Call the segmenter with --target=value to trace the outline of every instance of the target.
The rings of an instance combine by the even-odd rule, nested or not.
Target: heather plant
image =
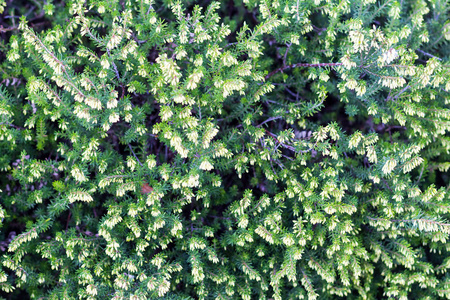
[[[306,0],[182,1],[122,0],[24,1],[0,0],[0,81],[0,299],[266,299],[450,299],[449,213],[450,207],[450,28],[448,0]]]

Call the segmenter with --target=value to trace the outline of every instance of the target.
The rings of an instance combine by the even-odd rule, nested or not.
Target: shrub
[[[129,0],[17,1],[1,0],[2,22],[0,110],[0,190],[0,288],[8,299],[305,299],[450,298],[449,188],[450,146],[449,6],[447,1],[345,0],[337,1],[243,0],[216,2]]]

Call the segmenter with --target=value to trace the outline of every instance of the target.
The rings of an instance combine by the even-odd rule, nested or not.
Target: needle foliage
[[[444,0],[250,0],[221,1],[121,0],[0,0],[0,299],[383,299],[449,299],[450,203],[450,37],[449,2]]]

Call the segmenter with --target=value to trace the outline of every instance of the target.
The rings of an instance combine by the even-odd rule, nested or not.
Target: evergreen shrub
[[[0,0],[0,81],[0,299],[450,299],[449,187],[450,149],[450,37],[449,2],[444,0],[306,0],[164,1],[140,0]]]

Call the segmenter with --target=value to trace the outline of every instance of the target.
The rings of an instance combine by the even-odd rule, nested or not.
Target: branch
[[[388,101],[392,99],[392,101],[398,100],[397,99],[401,96],[400,95],[407,91],[410,87],[410,85],[408,85],[400,91],[395,97],[388,96],[386,99],[386,101]]]
[[[290,43],[286,44],[287,46],[283,59],[283,66],[287,65],[286,64],[287,54],[292,44],[293,43]]]
[[[16,129],[20,130],[24,130],[25,128],[15,125],[11,123],[5,122],[0,122],[0,125],[7,125]]]
[[[423,174],[424,169],[425,165],[424,163],[422,166],[422,168],[420,174],[415,183],[415,185],[419,185],[418,184]]]
[[[111,57],[111,55],[109,50],[107,47],[107,52],[113,66],[117,79],[120,81],[121,79],[119,75],[119,73],[117,67]]]
[[[277,135],[273,134],[274,133],[267,131],[269,130],[265,130],[269,135],[270,136],[276,140],[281,146],[296,153],[300,153],[303,154],[312,151],[313,149],[311,148],[307,150],[297,151],[295,148],[295,147],[282,143],[278,140]]]
[[[342,63],[320,63],[316,64],[302,63],[296,63],[298,64],[287,65],[289,66],[284,66],[280,68],[273,71],[267,75],[265,76],[265,80],[269,79],[270,77],[279,72],[281,72],[288,69],[300,67],[327,67],[342,66]]]
[[[274,117],[271,117],[266,120],[255,127],[260,127],[264,124],[269,122],[275,120],[282,118],[282,116],[278,116]]]
[[[137,157],[130,144],[128,144],[129,147],[132,153],[137,160],[141,167],[142,166],[144,165],[140,162],[140,161],[138,157]]]
[[[422,50],[418,49],[416,49],[416,50],[426,56],[438,59],[438,60],[442,61],[442,59],[435,56]]]

